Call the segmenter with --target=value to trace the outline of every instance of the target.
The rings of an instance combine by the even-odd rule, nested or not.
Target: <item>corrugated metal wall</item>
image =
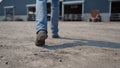
[[[109,11],[109,4],[110,4],[109,0],[85,0],[84,7],[85,10],[84,11],[85,13],[89,13],[90,11],[94,9],[98,9],[101,13],[108,13]]]
[[[4,7],[7,6],[14,6],[14,9],[15,13],[13,14],[18,15],[25,15],[27,11],[26,6],[28,4],[35,4],[35,1],[37,0],[3,0],[3,1],[0,5],[0,16],[4,15]]]

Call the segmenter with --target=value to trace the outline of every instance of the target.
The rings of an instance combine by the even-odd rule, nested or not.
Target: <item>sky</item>
[[[1,3],[2,0],[0,0]]]

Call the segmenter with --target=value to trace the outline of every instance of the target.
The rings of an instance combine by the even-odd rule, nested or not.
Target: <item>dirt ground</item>
[[[36,37],[35,22],[6,22],[0,21],[0,68],[120,68],[120,22],[114,23],[116,22],[103,22],[99,23],[85,22],[59,22],[60,33],[58,34],[62,37],[58,39],[55,39],[51,38],[51,35],[50,22],[48,22],[48,34],[49,36],[47,40],[46,41],[46,46],[42,47],[38,47],[34,44]]]

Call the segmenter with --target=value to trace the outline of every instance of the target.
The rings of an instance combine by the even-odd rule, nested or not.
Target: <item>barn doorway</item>
[[[35,14],[36,8],[35,10],[35,5],[27,5],[27,20],[30,21],[35,21]]]
[[[113,21],[120,21],[120,1],[112,1],[111,4],[111,13],[110,20]]]
[[[5,20],[12,21],[14,20],[14,6],[8,6],[4,7]]]
[[[67,21],[80,21],[81,20],[82,12],[82,4],[68,4],[64,5],[64,20]]]
[[[84,14],[84,0],[76,1],[69,1],[65,0],[64,2],[63,0],[62,9],[62,20],[67,21],[81,21]]]

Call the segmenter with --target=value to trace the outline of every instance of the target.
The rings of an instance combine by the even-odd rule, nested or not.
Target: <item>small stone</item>
[[[83,49],[78,49],[81,50]]]
[[[61,58],[59,61],[60,62],[62,62]]]
[[[118,60],[113,60],[116,62]]]
[[[39,54],[34,54],[36,56]]]
[[[118,55],[116,52],[115,55]]]
[[[3,47],[3,45],[0,45],[0,47]]]
[[[0,56],[0,58],[3,58],[3,56]]]
[[[8,65],[8,62],[4,63],[7,65]]]

